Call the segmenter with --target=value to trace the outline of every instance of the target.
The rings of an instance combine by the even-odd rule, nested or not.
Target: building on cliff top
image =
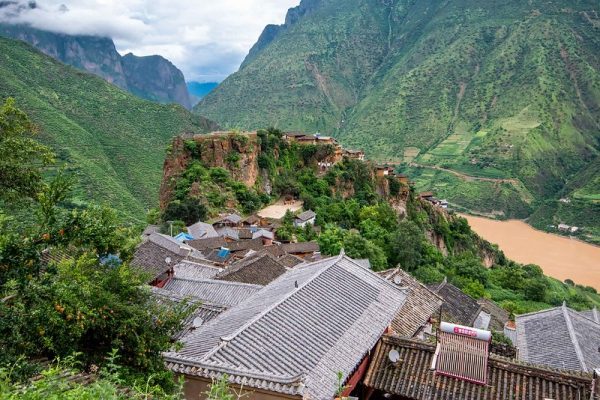
[[[343,149],[343,156],[352,159],[356,159],[362,161],[366,160],[365,159],[365,155],[364,151],[360,150]]]

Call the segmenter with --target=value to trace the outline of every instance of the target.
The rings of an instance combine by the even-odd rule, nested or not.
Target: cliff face
[[[245,133],[223,132],[214,132],[207,135],[196,135],[184,137],[176,137],[173,141],[163,167],[164,174],[160,192],[160,206],[163,210],[169,202],[173,200],[173,191],[178,181],[193,161],[199,161],[205,168],[213,168],[218,167],[227,170],[232,179],[254,189],[270,194],[274,177],[267,169],[260,167],[261,145],[256,132]],[[368,179],[372,184],[376,193],[389,201],[390,205],[398,212],[399,217],[406,216],[406,204],[408,197],[408,186],[393,194],[388,177],[377,176],[375,164],[365,162],[368,172]],[[327,145],[318,145],[310,161],[318,176],[322,176],[333,164],[342,161],[341,151],[326,151]],[[341,197],[348,198],[355,196],[354,182],[347,180],[340,179],[332,186],[331,190]],[[301,154],[303,145],[298,145],[297,156]],[[280,156],[275,150],[275,158]]]
[[[153,56],[139,57],[129,53],[122,58],[122,63],[129,90],[140,97],[154,100],[160,103],[177,103],[183,105],[186,109],[191,109],[191,103],[183,74],[180,70],[175,67],[171,62],[160,56]]]
[[[76,36],[60,34],[44,31],[21,25],[0,24],[0,35],[24,41],[32,45],[45,54],[71,66],[90,72],[123,89],[129,90],[121,62],[121,57],[117,51],[112,39],[89,36]]]
[[[163,179],[160,190],[160,206],[163,210],[173,197],[173,190],[177,180],[186,169],[194,157],[200,160],[203,165],[210,168],[219,167],[226,169],[231,175],[231,177],[249,187],[254,187],[259,177],[258,157],[260,153],[260,148],[255,132],[243,135],[225,132],[216,132],[208,135],[195,135],[187,138],[177,137],[173,140],[172,147],[164,162],[163,173]],[[236,155],[234,160],[232,154]]]
[[[18,25],[0,24],[0,35],[24,41],[28,43],[47,55],[74,67],[91,73],[101,77],[107,81],[139,97],[161,103],[177,103],[191,110],[191,103],[182,72],[166,59],[160,56],[138,57],[132,54],[122,57],[117,51],[111,38],[90,36],[61,34],[40,30],[24,25]]]

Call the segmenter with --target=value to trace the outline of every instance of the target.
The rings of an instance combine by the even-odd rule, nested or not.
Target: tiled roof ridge
[[[398,269],[399,270],[406,274],[422,289],[423,289],[432,294],[441,301],[443,302],[444,300],[438,293],[427,286],[427,285],[420,281],[407,271],[406,271],[400,267],[396,267],[398,268],[393,269],[396,273]],[[413,289],[408,286],[403,286],[402,289],[407,289],[411,290]],[[392,282],[393,284],[393,281],[389,281]]]
[[[244,268],[249,265],[259,261],[266,257],[277,264],[281,265],[276,258],[269,253],[263,250],[255,253],[248,256],[241,260],[230,265],[228,268],[220,269],[216,276],[217,278],[221,278],[226,277]],[[284,266],[284,268],[289,269]]]
[[[227,336],[221,337],[221,343],[203,356],[201,360],[204,361],[208,359],[245,330],[262,318],[274,309],[286,301],[316,279],[319,276],[343,258],[344,254],[342,250],[339,256],[331,258],[331,261],[314,274],[310,279],[308,279],[300,285],[294,290],[288,293],[280,299],[263,310],[258,314],[246,322],[234,332]],[[309,264],[304,268],[310,268]],[[322,262],[321,260],[314,263]]]
[[[600,323],[600,314],[597,307],[595,305],[592,310],[592,315],[594,316],[595,320],[595,322]]]
[[[574,347],[576,355],[580,364],[581,364],[582,368],[585,372],[588,372],[588,369],[585,363],[585,360],[579,344],[579,342],[576,336],[573,326],[570,315],[569,310],[566,305],[565,301],[561,307],[562,313],[566,323],[568,332],[572,343]]]
[[[514,317],[516,318],[526,318],[540,314],[556,311],[561,309],[563,307],[561,306],[557,306],[559,307],[555,307],[541,310],[527,313],[523,314],[519,314]]]
[[[378,274],[371,270],[366,269],[362,266],[354,259],[349,257],[344,254],[343,248],[340,254],[342,258],[361,268],[360,272],[361,271],[368,272],[369,275],[376,276],[379,280],[383,281],[387,285],[395,290],[400,291],[404,294],[408,295],[412,289],[409,287],[400,287],[379,274]]]
[[[291,375],[278,375],[248,370],[244,368],[233,369],[221,366],[213,363],[205,362],[201,362],[200,366],[192,367],[193,372],[197,372],[197,370],[202,370],[206,367],[210,367],[210,370],[220,373],[225,373],[231,378],[242,377],[241,372],[244,378],[248,378],[262,380],[271,382],[275,382],[282,385],[287,385],[297,383],[301,386],[305,377],[305,374]],[[178,361],[171,361],[172,364],[176,366],[175,371],[179,370],[180,372],[189,373],[186,365]],[[283,393],[288,393],[284,391]]]
[[[584,318],[597,324],[600,324],[600,314],[596,306],[594,305],[593,309],[581,311],[578,312],[578,315]],[[584,313],[584,312],[588,312],[592,315],[588,316]]]
[[[218,362],[203,361],[201,365],[209,366],[211,370],[225,373],[229,375],[245,376],[258,379],[263,379],[273,381],[284,384],[291,384],[291,383],[303,381],[305,377],[304,373],[294,375],[288,374],[278,374],[266,372],[260,372],[239,366],[232,368],[224,367]]]
[[[590,372],[579,371],[575,370],[568,370],[550,367],[546,365],[536,364],[516,359],[506,357],[493,353],[489,353],[489,360],[497,365],[500,364],[506,368],[514,367],[517,368],[526,368],[530,373],[532,369],[542,372],[548,372],[563,375],[575,379],[583,379],[587,380],[591,379],[592,375]],[[382,340],[387,343],[396,344],[399,342],[422,349],[426,349],[435,352],[435,345],[424,341],[402,337],[395,334],[386,334],[382,336]]]
[[[447,277],[448,276],[444,276],[444,279],[440,283],[435,290],[436,293],[440,291],[443,287],[447,285],[448,282]]]
[[[258,289],[261,289],[265,286],[262,285],[252,284],[242,282],[228,281],[219,280],[213,279],[198,279],[187,277],[175,277],[175,279],[182,281],[194,282],[203,283],[210,283],[226,285],[235,286],[250,287]]]
[[[185,259],[174,265],[176,266],[182,264],[193,264],[194,266],[198,266],[211,269],[214,269],[218,271],[222,271],[224,269],[223,268],[213,265],[207,264],[211,261],[207,260],[206,259],[207,263],[200,263],[189,259]]]

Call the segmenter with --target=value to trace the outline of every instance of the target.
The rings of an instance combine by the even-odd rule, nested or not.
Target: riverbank
[[[571,279],[576,283],[591,286],[600,289],[600,247],[577,240],[537,230],[522,221],[516,220],[502,221],[468,215],[460,214],[467,220],[474,231],[482,237],[490,242],[498,245],[508,258],[523,264],[538,264],[546,274],[560,280]]]

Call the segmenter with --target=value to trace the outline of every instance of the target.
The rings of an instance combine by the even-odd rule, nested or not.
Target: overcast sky
[[[298,4],[299,0],[106,0],[37,0],[38,9],[22,11],[17,18],[38,28],[72,34],[88,34],[108,36],[114,39],[118,51],[124,54],[130,51],[137,55],[149,55],[158,54],[167,58],[182,70],[188,81],[219,81],[236,70],[250,48],[254,44],[266,24],[283,24],[287,9]]]

